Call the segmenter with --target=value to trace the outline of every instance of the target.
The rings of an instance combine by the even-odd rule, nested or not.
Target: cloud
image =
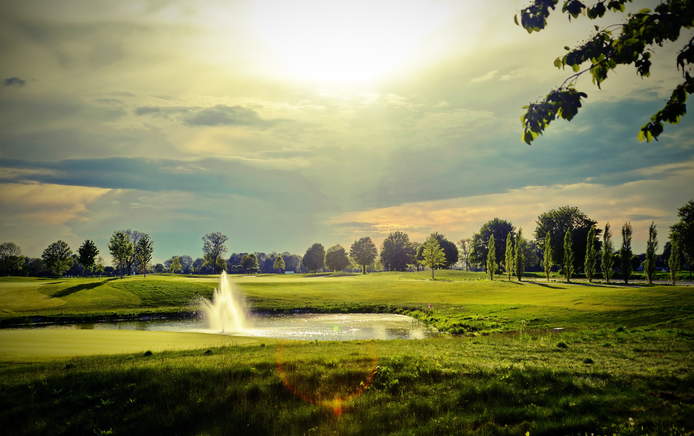
[[[209,126],[232,125],[259,126],[264,126],[268,124],[268,121],[264,120],[253,110],[239,106],[232,106],[218,105],[213,107],[200,110],[184,116],[183,120],[185,124],[192,126]]]
[[[480,76],[475,77],[470,80],[471,83],[481,83],[493,80],[498,74],[498,70],[492,70]]]
[[[237,105],[233,106],[223,105],[221,104],[206,108],[190,106],[143,106],[135,108],[135,114],[141,116],[150,116],[165,117],[178,116],[185,125],[192,126],[242,126],[265,127],[274,124],[277,120],[268,120],[261,118],[259,114],[254,110],[249,108]]]
[[[5,78],[3,82],[5,87],[23,87],[26,83],[26,81],[18,77],[8,77],[10,78]]]
[[[0,208],[3,212],[0,216],[0,233],[5,240],[12,240],[21,244],[25,253],[37,257],[50,241],[65,239],[75,248],[85,235],[77,235],[71,229],[76,223],[85,224],[89,221],[89,206],[113,190],[101,188],[34,183],[0,183]]]
[[[694,159],[676,168],[669,167],[667,172],[662,178],[632,181],[612,186],[594,183],[579,183],[562,185],[530,186],[499,193],[439,200],[408,203],[396,206],[345,213],[329,219],[331,224],[339,227],[341,232],[360,234],[367,229],[374,236],[381,238],[391,231],[398,230],[409,231],[412,239],[421,240],[432,231],[440,231],[455,239],[467,237],[478,231],[483,223],[495,217],[511,220],[515,226],[523,228],[527,238],[532,238],[536,218],[541,212],[567,204],[578,206],[601,225],[608,221],[616,228],[626,221],[631,221],[634,227],[634,245],[639,250],[644,249],[648,225],[653,220],[660,230],[661,240],[665,240],[669,227],[675,220],[676,209],[691,198],[691,182],[694,178]]]
[[[161,192],[166,191],[176,191],[200,193],[233,194],[248,197],[255,197],[268,201],[274,201],[288,208],[302,208],[311,203],[313,207],[323,207],[327,198],[300,173],[264,166],[263,161],[255,161],[224,159],[175,160],[169,159],[117,158],[99,159],[83,159],[48,162],[35,162],[0,159],[0,168],[5,168],[0,174],[0,182],[11,183],[27,183],[36,182],[49,184]]]

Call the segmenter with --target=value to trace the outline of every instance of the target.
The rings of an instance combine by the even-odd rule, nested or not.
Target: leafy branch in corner
[[[665,0],[653,9],[644,9],[626,15],[626,22],[603,27],[595,26],[595,35],[574,48],[564,47],[567,53],[554,59],[554,66],[563,69],[569,66],[574,72],[558,88],[550,91],[544,99],[524,106],[525,112],[521,118],[523,127],[522,140],[529,144],[542,134],[549,124],[558,118],[570,121],[577,113],[587,95],[575,88],[576,80],[585,73],[590,73],[593,82],[599,89],[608,76],[609,72],[619,65],[632,65],[640,77],[650,76],[651,58],[655,46],[661,47],[667,41],[678,41],[683,29],[691,29],[694,25],[694,0]],[[683,82],[676,86],[664,107],[652,116],[650,120],[639,129],[638,140],[650,142],[657,139],[664,129],[663,123],[677,124],[686,113],[686,99],[694,89],[694,79],[690,73],[694,52],[694,37],[680,51],[676,60],[676,67],[682,74]],[[589,6],[578,0],[564,0],[561,12],[568,15],[569,21],[585,14],[590,20],[602,17],[608,12],[625,14],[625,5],[633,0],[600,0]],[[514,21],[531,33],[545,29],[550,12],[555,9],[559,0],[533,0],[529,6],[520,11],[520,23],[516,15]]]

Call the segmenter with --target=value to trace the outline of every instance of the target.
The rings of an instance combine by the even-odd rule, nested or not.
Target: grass
[[[486,281],[483,274],[455,271],[439,271],[437,281],[428,280],[428,273],[382,273],[362,275],[287,275],[235,276],[233,280],[244,293],[255,310],[272,311],[305,310],[323,312],[391,312],[406,313],[429,322],[441,330],[456,333],[492,332],[525,328],[581,328],[598,323],[611,327],[665,324],[671,327],[694,328],[690,314],[694,309],[694,294],[689,287],[657,286],[631,286],[551,282],[528,279],[522,282],[501,280]],[[155,275],[144,278],[140,276],[123,279],[0,279],[0,325],[28,321],[38,317],[49,320],[58,318],[79,319],[158,313],[188,313],[196,309],[196,300],[201,296],[210,297],[217,281],[216,277]]]
[[[0,427],[14,434],[520,434],[691,434],[694,430],[694,287],[596,285],[482,280],[479,274],[442,271],[436,283],[426,279],[426,273],[391,273],[360,275],[233,277],[256,309],[286,311],[308,308],[325,311],[395,311],[409,313],[458,335],[414,341],[365,341],[342,343],[286,342],[183,333],[60,329],[0,329]],[[66,279],[54,280],[0,278],[0,316],[3,320],[120,314],[191,311],[197,297],[210,295],[217,279],[208,277],[175,277],[165,275],[111,280]]]

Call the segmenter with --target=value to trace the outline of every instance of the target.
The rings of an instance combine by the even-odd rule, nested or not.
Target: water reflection
[[[254,316],[251,328],[233,332],[224,332],[229,335],[267,337],[303,340],[332,340],[399,339],[421,339],[437,334],[436,330],[427,326],[415,319],[404,315],[386,314],[294,314],[278,316]],[[56,326],[50,328],[104,329],[119,330],[141,330],[212,333],[219,334],[223,332],[209,329],[204,321],[196,319],[186,320],[156,320],[91,323]]]

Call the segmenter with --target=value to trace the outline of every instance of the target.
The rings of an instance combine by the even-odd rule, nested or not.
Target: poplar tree
[[[680,258],[680,239],[678,234],[672,231],[670,237],[671,248],[670,255],[668,261],[668,267],[669,267],[672,285],[676,285],[677,274],[679,270],[681,261]]]
[[[544,270],[548,283],[550,278],[551,269],[553,265],[553,255],[551,241],[551,235],[548,231],[545,236],[545,240],[543,258],[544,256],[543,262]]]
[[[610,227],[609,223],[606,223],[603,234],[603,246],[601,256],[601,265],[605,281],[609,284],[612,272],[613,265],[614,261],[613,256],[613,249],[611,239],[611,234]]]
[[[585,258],[584,267],[585,274],[589,282],[592,282],[593,277],[595,269],[596,260],[595,243],[595,230],[592,226],[589,231],[587,236],[586,247],[586,254]]]
[[[628,284],[632,271],[632,259],[633,255],[631,246],[632,236],[632,229],[631,224],[628,222],[622,226],[622,246],[620,250],[620,260],[624,283]]]
[[[514,271],[517,277],[518,281],[522,281],[522,276],[524,272],[526,259],[525,256],[526,242],[522,236],[522,229],[519,229],[514,249],[513,259]]]
[[[494,236],[494,234],[491,234],[488,241],[488,246],[487,265],[486,265],[490,280],[494,280],[494,274],[496,267],[496,246]]]
[[[508,279],[510,282],[514,267],[514,243],[513,238],[511,233],[509,232],[506,238],[505,259],[505,269],[508,276]]]
[[[572,239],[571,232],[570,230],[565,232],[564,239],[564,257],[563,272],[567,283],[570,283],[571,278],[574,271],[574,253],[572,243]]]
[[[652,284],[652,280],[655,272],[656,251],[658,243],[657,242],[657,231],[654,222],[651,222],[649,229],[649,235],[647,245],[646,255],[644,263],[644,270],[649,285]]]

